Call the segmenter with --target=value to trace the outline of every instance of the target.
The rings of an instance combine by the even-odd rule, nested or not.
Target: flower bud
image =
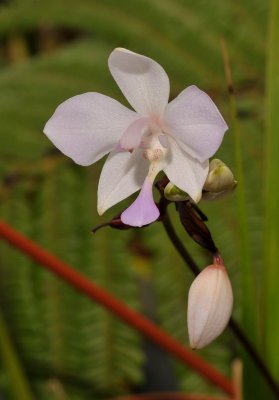
[[[183,191],[176,186],[171,182],[169,182],[166,186],[164,190],[164,195],[167,200],[172,201],[185,201],[185,200],[189,199],[189,196]]]
[[[180,189],[171,182],[169,182],[166,186],[164,190],[164,195],[167,200],[172,201],[185,201],[190,199],[190,196],[186,193]],[[197,203],[201,200],[202,196],[202,192],[201,192],[197,194],[195,198],[192,197],[192,200],[196,203]]]
[[[204,185],[203,190],[210,192],[217,193],[230,191],[235,187],[237,182],[235,181],[234,176],[232,172],[225,163],[218,159],[213,159],[209,165],[209,172]]]
[[[231,284],[228,275],[224,266],[216,263],[205,268],[196,278],[190,287],[188,301],[188,314],[187,314],[190,345],[193,349],[199,349],[204,347],[220,335],[226,326],[230,318],[233,304],[233,294]]]
[[[216,193],[212,192],[203,191],[202,196],[202,201],[212,201],[221,199],[228,196],[236,187],[237,185],[237,181],[235,181],[235,185],[230,189],[220,192]]]

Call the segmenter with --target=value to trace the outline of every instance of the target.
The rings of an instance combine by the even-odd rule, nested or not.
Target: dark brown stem
[[[269,370],[253,345],[249,340],[243,331],[235,320],[231,317],[229,324],[230,329],[241,344],[247,353],[251,358],[273,393],[279,400],[279,388],[277,383],[272,376]],[[169,238],[176,249],[183,259],[195,276],[199,274],[200,270],[198,266],[182,243],[175,231],[171,221],[168,214],[167,210],[165,210],[164,214],[161,218],[162,223]]]
[[[180,240],[175,231],[168,215],[167,211],[165,211],[165,213],[163,217],[162,218],[162,222],[168,236],[176,249],[188,266],[194,275],[196,276],[199,274],[200,270],[199,268],[186,249]]]

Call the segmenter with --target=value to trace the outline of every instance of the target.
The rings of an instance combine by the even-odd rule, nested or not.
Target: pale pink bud
[[[226,326],[230,318],[233,304],[233,294],[231,284],[228,275],[224,266],[217,263],[205,268],[196,278],[190,287],[188,301],[188,327],[190,346],[194,349],[199,349],[204,347],[220,335]]]

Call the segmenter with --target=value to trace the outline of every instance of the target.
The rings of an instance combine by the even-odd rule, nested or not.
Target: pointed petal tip
[[[119,47],[115,48],[112,52],[112,53],[115,52],[122,52],[129,53],[133,53],[133,52],[125,48]]]
[[[136,53],[124,48],[117,48],[109,55],[108,64],[109,68],[112,75],[122,92],[135,111],[142,115],[148,115],[153,114],[161,116],[166,108],[168,101],[170,88],[168,76],[162,67],[156,62],[150,58],[140,54]]]
[[[202,196],[202,190],[198,190],[200,191],[196,191],[194,195],[192,196],[191,197],[195,203],[197,203],[201,200]]]
[[[101,204],[97,206],[97,211],[100,216],[102,216],[105,212],[107,209],[104,204]]]

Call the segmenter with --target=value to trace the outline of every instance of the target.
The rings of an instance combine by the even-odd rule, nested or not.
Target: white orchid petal
[[[208,160],[202,163],[192,157],[184,152],[179,145],[173,138],[169,136],[168,138],[169,144],[169,151],[166,160],[166,164],[164,168],[164,171],[171,182],[177,186],[177,187],[190,195],[195,202],[199,201],[204,183],[208,173]]]
[[[142,137],[144,133],[144,129],[147,125],[148,123],[148,119],[146,118],[140,118],[136,120],[125,130],[125,131],[121,136],[119,144],[120,144],[120,148],[130,151],[135,149],[139,147],[141,142]]]
[[[139,118],[139,115],[125,107],[115,100],[111,98],[98,93],[93,92],[75,96],[62,103],[56,110],[45,126],[44,132],[57,148],[70,157],[78,164],[83,165],[90,165],[112,150],[124,131],[135,119]]]
[[[227,324],[231,315],[233,303],[233,294],[229,278],[224,267],[219,265],[210,265],[201,272],[196,278],[190,287],[188,301],[188,311],[187,315],[190,344],[192,348],[198,349],[202,348],[214,340],[223,331]]]
[[[98,211],[100,215],[108,209],[117,203],[121,201],[140,189],[148,172],[148,162],[142,157],[142,150],[135,150],[132,154],[128,152],[114,151],[110,153],[103,167],[99,181],[98,192]]]
[[[225,131],[229,128],[214,103],[208,95],[193,85],[187,88],[183,91],[172,101],[168,105],[165,112],[165,121],[168,132],[180,140],[185,151],[202,162],[212,156],[218,149],[222,141]]]
[[[122,92],[134,109],[141,115],[152,115],[161,116],[168,102],[170,88],[168,76],[162,67],[156,62],[149,58],[122,48],[116,48],[111,54],[108,62],[110,71]]]

